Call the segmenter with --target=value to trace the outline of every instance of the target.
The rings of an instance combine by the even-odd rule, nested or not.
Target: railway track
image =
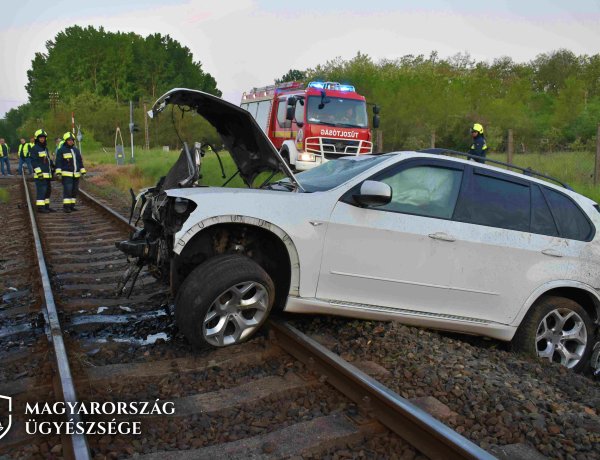
[[[4,280],[16,285],[12,300],[0,309],[0,361],[3,366],[0,382],[0,394],[13,397],[13,427],[0,443],[0,457],[47,458],[124,458],[134,455],[147,459],[180,458],[282,458],[298,456],[318,458],[369,458],[426,456],[432,458],[493,458],[492,456],[278,318],[270,321],[268,331],[245,344],[224,349],[193,352],[174,328],[167,291],[148,274],[143,274],[129,299],[117,298],[114,292],[126,260],[114,247],[114,242],[126,238],[130,228],[124,218],[84,193],[77,213],[34,215],[25,182],[11,182],[11,200],[17,203],[22,192],[22,206],[11,206],[6,225],[21,232],[22,250],[5,251],[0,270]],[[26,433],[24,403],[68,401],[90,407],[93,402],[108,403],[107,408],[144,403],[164,409],[161,413],[80,415],[82,423],[139,422],[140,434],[127,433],[53,436]],[[45,414],[39,420],[60,420],[65,418]],[[59,202],[58,192],[52,202]]]

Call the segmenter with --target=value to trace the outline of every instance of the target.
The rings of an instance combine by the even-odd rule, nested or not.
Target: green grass
[[[554,177],[566,183],[570,186],[577,192],[586,196],[597,202],[600,202],[600,186],[593,186],[593,175],[595,158],[595,154],[591,152],[560,152],[556,153],[536,154],[522,154],[514,155],[513,160],[513,164],[523,167],[530,167],[540,172]],[[505,154],[491,154],[489,158],[506,162],[507,158]]]
[[[135,192],[143,188],[155,185],[161,177],[166,174],[179,157],[180,152],[176,151],[165,152],[161,149],[152,149],[147,151],[139,150],[134,151],[135,163],[131,162],[131,153],[126,151],[125,164],[117,167],[113,152],[107,152],[99,150],[84,152],[84,160],[88,171],[98,173],[86,180],[88,188],[93,192],[108,199],[121,198],[126,202],[130,199],[128,190],[132,188]],[[226,179],[224,179],[217,155],[213,152],[208,152],[202,159],[201,178],[199,182],[201,185],[216,186],[221,186],[238,170],[228,152],[223,151],[218,153],[222,161]],[[230,188],[246,188],[245,182],[237,175],[226,186]],[[262,173],[254,180],[254,186],[258,186],[268,178],[269,173]],[[273,180],[283,177],[279,173]]]
[[[177,160],[180,154],[176,151],[163,152],[160,148],[146,151],[140,150],[135,151],[135,162],[131,162],[130,154],[126,156],[124,165],[117,166],[114,157],[114,153],[106,153],[102,151],[93,151],[85,154],[84,159],[89,170],[100,172],[109,183],[117,189],[126,191],[131,187],[136,191],[142,188],[155,185],[161,177],[165,175]],[[224,182],[216,154],[209,153],[202,159],[202,178],[200,183],[204,185],[221,186]],[[227,152],[220,153],[226,176],[229,177],[237,171],[235,165]],[[228,186],[242,187],[246,186],[240,178],[236,176]]]

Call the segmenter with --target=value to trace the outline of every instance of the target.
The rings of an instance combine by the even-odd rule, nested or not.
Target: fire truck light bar
[[[319,89],[327,89],[348,92],[355,92],[355,86],[346,84],[341,84],[337,82],[323,82],[313,81],[308,84],[308,87]]]

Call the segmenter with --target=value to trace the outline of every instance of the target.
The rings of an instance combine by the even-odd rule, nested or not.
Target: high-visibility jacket
[[[25,158],[29,157],[29,153],[30,147],[28,143],[21,143],[23,144],[19,144],[18,150],[18,154],[20,158]]]
[[[8,157],[10,151],[10,147],[5,143],[6,144],[1,144],[0,153],[0,157],[5,158],[3,157]]]
[[[481,134],[480,134],[473,138],[473,143],[470,148],[470,154],[485,157],[487,152],[488,147],[486,143],[485,137]]]
[[[51,179],[52,176],[50,160],[48,156],[48,150],[46,146],[43,146],[37,142],[36,142],[29,152],[31,159],[32,166],[34,170],[34,178],[39,179]]]
[[[78,178],[87,173],[86,172],[83,162],[82,156],[78,148],[74,146],[69,148],[65,142],[57,151],[56,162],[56,174],[65,177],[71,177]]]

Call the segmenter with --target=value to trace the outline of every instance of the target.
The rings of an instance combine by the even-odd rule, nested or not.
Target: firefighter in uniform
[[[470,154],[475,156],[482,157],[482,159],[475,159],[476,162],[481,163],[485,163],[485,159],[488,147],[487,148],[486,140],[484,136],[484,130],[482,125],[478,123],[474,123],[471,129],[471,135],[473,139],[473,142],[470,148]]]
[[[28,170],[30,175],[32,172],[32,168],[30,159],[29,154],[30,146],[23,137],[20,140],[20,144],[18,148],[18,155],[19,159],[18,170],[18,174],[21,175],[23,171],[23,165],[27,165]]]
[[[74,146],[74,138],[72,132],[68,132],[63,135],[63,142],[57,152],[56,159],[56,177],[63,182],[63,207],[65,212],[68,213],[75,211],[76,197],[79,187],[79,178],[86,174],[81,154],[78,148]]]
[[[47,138],[47,134],[43,129],[39,129],[34,133],[35,141],[34,145],[29,151],[33,169],[36,188],[36,207],[38,211],[43,213],[54,212],[50,207],[51,181],[52,175],[50,161],[48,157],[48,151],[46,143]]]

